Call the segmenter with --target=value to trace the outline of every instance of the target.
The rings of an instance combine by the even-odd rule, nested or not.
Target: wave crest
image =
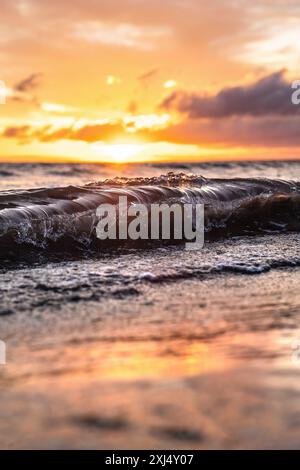
[[[96,209],[102,203],[118,204],[118,196],[127,196],[129,203],[142,203],[148,205],[154,203],[164,203],[170,205],[176,203],[187,203],[192,204],[201,203],[205,205],[205,228],[207,239],[213,237],[300,230],[300,183],[292,181],[247,178],[223,179],[209,179],[196,175],[168,173],[155,178],[117,178],[100,182],[93,182],[83,186],[71,186],[55,188],[45,188],[14,191],[1,191],[0,196],[0,250],[2,254],[23,244],[46,250],[51,245],[64,242],[67,238],[69,243],[79,244],[86,248],[99,243],[94,233],[97,222]]]

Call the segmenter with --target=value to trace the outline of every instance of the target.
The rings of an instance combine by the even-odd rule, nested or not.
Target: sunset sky
[[[262,158],[300,158],[300,107],[291,104],[291,82],[300,78],[300,0],[213,0],[209,2],[202,0],[0,0],[1,17],[0,32],[0,80],[5,83],[5,104],[0,104],[0,161],[32,160],[67,160],[120,162],[124,161]]]

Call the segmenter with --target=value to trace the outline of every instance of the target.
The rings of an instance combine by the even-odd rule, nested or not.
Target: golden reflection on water
[[[84,380],[129,380],[169,378],[173,379],[206,374],[214,372],[222,372],[239,366],[262,365],[269,361],[281,367],[291,367],[291,336],[287,337],[283,348],[281,335],[271,331],[269,333],[263,332],[223,335],[210,339],[180,338],[160,338],[156,339],[142,338],[124,338],[80,339],[66,343],[52,343],[40,345],[36,344],[29,350],[18,349],[5,368],[4,375],[10,378],[35,378],[49,376],[55,376]],[[279,343],[281,344],[282,354],[278,356]]]
[[[36,349],[22,353],[20,351],[7,368],[9,375],[14,377],[56,375],[67,375],[88,374],[98,379],[135,380],[147,378],[172,378],[196,375],[228,368],[231,362],[226,356],[217,354],[216,349],[212,342],[204,342],[193,340],[169,340],[165,339],[161,341],[145,340],[85,342],[62,348],[52,347]]]
[[[208,344],[198,342],[176,341],[172,341],[162,344],[157,344],[157,342],[128,344],[118,343],[109,347],[105,354],[104,360],[99,359],[99,351],[93,351],[98,358],[98,370],[101,375],[111,378],[124,378],[128,379],[132,378],[161,377],[172,377],[201,374],[204,372],[224,368],[225,364],[213,354]]]

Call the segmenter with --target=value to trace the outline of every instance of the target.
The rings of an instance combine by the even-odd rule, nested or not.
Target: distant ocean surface
[[[8,189],[46,187],[73,185],[83,185],[92,181],[96,181],[118,177],[156,177],[169,172],[182,173],[201,175],[208,178],[230,178],[239,177],[250,178],[255,177],[300,180],[300,160],[293,161],[253,161],[233,162],[185,163],[168,164],[168,163],[116,165],[100,164],[72,164],[6,163],[0,163],[0,189]]]

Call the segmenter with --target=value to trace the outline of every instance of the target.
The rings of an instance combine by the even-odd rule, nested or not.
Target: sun
[[[123,163],[127,162],[132,161],[133,157],[135,157],[144,150],[144,146],[139,144],[107,144],[103,149],[103,153],[104,153],[111,158],[113,162],[118,163]]]

